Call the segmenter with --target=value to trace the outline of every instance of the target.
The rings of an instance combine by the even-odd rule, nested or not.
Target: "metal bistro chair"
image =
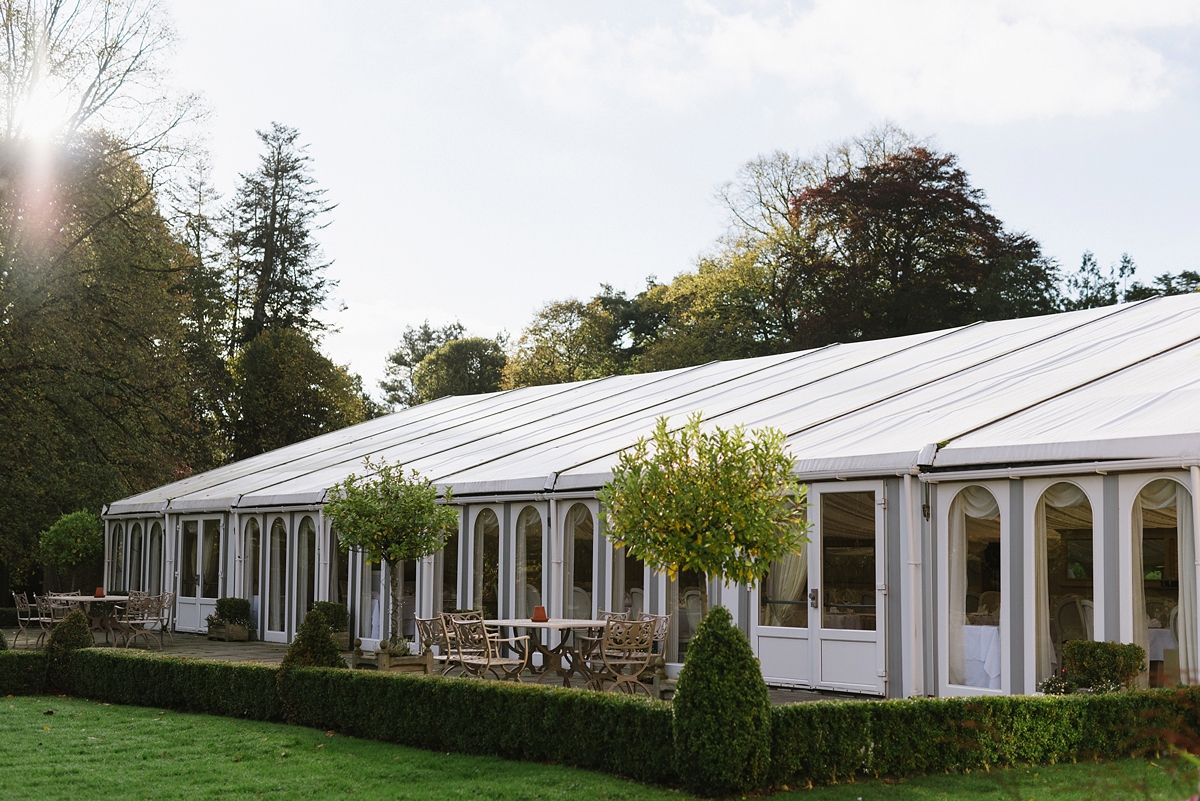
[[[588,663],[588,688],[598,690],[608,689],[632,694],[641,693],[650,696],[652,691],[640,679],[649,667],[652,658],[656,621],[649,619],[634,621],[609,619],[606,623],[602,637],[593,645]]]
[[[443,615],[427,619],[414,617],[418,635],[424,649],[429,650],[435,645],[438,649],[439,653],[432,655],[434,663],[441,665],[440,674],[445,676],[451,670],[458,665],[455,652],[451,644],[451,638],[448,633],[446,619]]]
[[[20,638],[25,635],[27,647],[30,639],[30,631],[36,626],[39,631],[34,647],[40,647],[46,635],[49,619],[43,619],[40,614],[30,604],[26,593],[13,593],[14,603],[16,610],[19,630],[14,638],[13,647],[15,648]]]
[[[520,681],[520,675],[527,667],[529,650],[528,635],[510,638],[502,638],[489,634],[481,619],[456,620],[452,618],[455,634],[455,644],[458,655],[458,661],[467,675],[483,679],[489,672],[502,680]],[[503,655],[506,647],[518,653],[517,657]]]
[[[590,658],[591,654],[602,638],[604,633],[604,627],[595,627],[587,630],[587,635],[580,638],[581,655],[585,660]],[[618,612],[599,610],[596,619],[606,623],[611,620],[622,621],[628,621],[630,617],[628,612]]]
[[[148,646],[151,640],[157,639],[160,650],[163,650],[163,606],[161,596],[147,596],[139,598],[131,597],[123,614],[118,617],[118,629],[124,638],[126,648],[139,637],[145,637]]]

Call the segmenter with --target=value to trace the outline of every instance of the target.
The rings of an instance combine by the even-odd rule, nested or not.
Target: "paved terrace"
[[[168,636],[161,652],[152,644],[149,653],[162,653],[180,657],[233,662],[253,662],[269,664],[280,664],[287,649],[286,645],[262,642],[229,642],[209,640],[206,636],[186,633],[174,633],[174,641]],[[770,688],[769,692],[772,703],[777,705],[825,700],[862,700],[858,696],[776,688]],[[9,628],[2,631],[11,649],[18,629]],[[16,650],[34,650],[33,645],[22,638]],[[140,639],[129,651],[146,651]],[[97,646],[107,647],[102,636],[97,636]],[[582,682],[577,679],[574,683],[582,688]]]

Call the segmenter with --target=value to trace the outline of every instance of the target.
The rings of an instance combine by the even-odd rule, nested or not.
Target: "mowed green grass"
[[[422,751],[299,727],[95,703],[78,698],[0,698],[0,797],[48,799],[225,798],[508,799],[681,799],[688,794],[568,768]],[[1068,765],[953,776],[934,776],[893,783],[863,782],[807,791],[780,792],[772,798],[817,801],[953,798],[966,799],[1183,799],[1192,792],[1168,762],[1130,760],[1102,765]]]

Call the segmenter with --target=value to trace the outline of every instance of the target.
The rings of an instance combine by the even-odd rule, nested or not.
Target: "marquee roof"
[[[607,480],[619,452],[650,431],[657,416],[680,421],[697,411],[712,425],[774,426],[785,431],[801,477],[892,475],[923,467],[969,468],[1033,463],[1164,458],[1200,460],[1200,293],[1097,309],[997,322],[883,340],[834,345],[777,356],[714,363],[669,371],[441,399],[193,476],[111,504],[108,514],[203,511],[322,503],[327,489],[353,472],[362,474],[364,456],[402,463],[465,496],[595,490]]]

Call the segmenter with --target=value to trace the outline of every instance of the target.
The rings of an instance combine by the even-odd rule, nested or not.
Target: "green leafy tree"
[[[617,344],[622,336],[620,320],[600,299],[585,303],[576,299],[547,303],[522,332],[505,367],[504,382],[507,387],[545,385],[597,378],[626,371]]]
[[[236,458],[245,458],[361,422],[368,417],[360,378],[320,353],[309,336],[294,328],[268,329],[243,349],[232,365],[236,403],[234,450]]]
[[[385,391],[385,401],[394,407],[403,408],[420,404],[423,400],[412,384],[413,374],[419,364],[430,354],[449,342],[463,338],[465,330],[459,321],[439,328],[432,327],[427,319],[419,326],[408,326],[402,334],[399,346],[388,355],[385,367],[386,378],[379,385]]]
[[[82,510],[64,515],[50,527],[40,534],[39,548],[42,561],[59,573],[65,568],[91,567],[103,554],[103,523],[98,517]],[[72,570],[69,589],[77,589],[77,574]]]
[[[413,373],[411,381],[414,392],[421,402],[426,402],[450,395],[465,395],[495,392],[501,388],[502,374],[507,360],[500,340],[473,337],[453,340],[425,356]]]
[[[675,431],[664,417],[658,420],[651,438],[643,438],[621,453],[612,478],[600,493],[608,535],[616,547],[627,546],[631,555],[645,561],[647,566],[672,578],[682,569],[727,582],[755,585],[764,577],[772,562],[798,550],[804,542],[808,524],[804,512],[805,489],[793,476],[794,460],[787,452],[784,433],[767,427],[748,434],[742,427],[705,429],[698,413]],[[701,582],[704,610],[708,610],[707,580]]]
[[[338,535],[339,546],[345,551],[352,547],[361,548],[368,563],[385,563],[388,569],[391,601],[390,643],[395,646],[401,645],[401,561],[419,560],[440,550],[448,536],[458,528],[457,512],[450,505],[452,496],[448,487],[441,504],[434,484],[414,470],[405,475],[402,465],[390,465],[384,461],[374,462],[368,459],[364,465],[373,474],[362,477],[352,474],[329,490],[325,511]]]

